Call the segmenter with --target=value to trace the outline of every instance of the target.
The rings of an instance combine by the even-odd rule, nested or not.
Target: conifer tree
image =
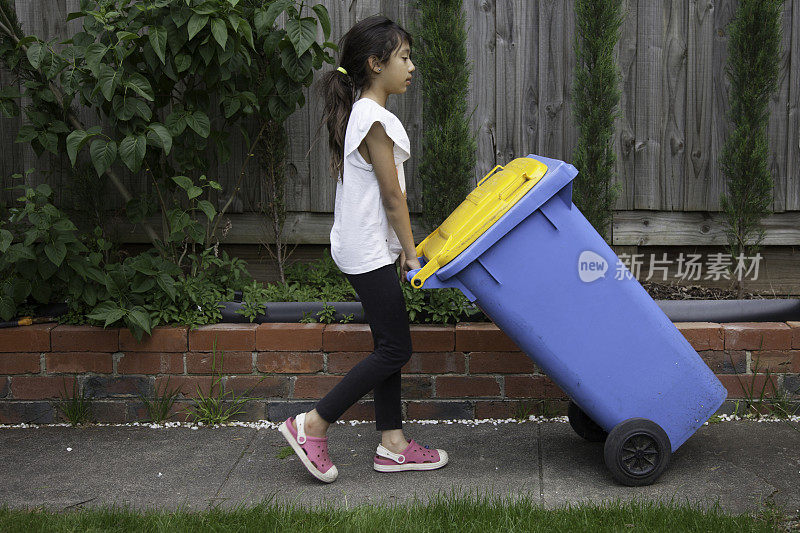
[[[573,184],[573,201],[589,221],[605,239],[609,238],[612,209],[620,190],[619,184],[613,184],[616,157],[613,149],[612,138],[617,105],[620,99],[619,78],[613,53],[623,19],[620,0],[575,0],[576,28],[575,46],[576,64],[573,92],[575,118],[579,131],[578,142],[573,158],[573,163],[579,173]]]
[[[732,129],[723,146],[719,162],[728,187],[728,193],[721,194],[720,199],[725,221],[729,252],[732,258],[731,267],[736,267],[740,253],[743,258],[753,257],[765,235],[760,221],[770,213],[769,205],[772,199],[773,183],[768,164],[769,148],[767,133],[770,99],[777,89],[780,71],[781,19],[783,0],[741,0],[729,27],[728,58],[724,69],[730,81],[730,108],[728,114]],[[731,279],[741,295],[743,288],[737,277],[732,275]]]
[[[421,158],[419,175],[422,191],[423,223],[430,232],[444,221],[469,193],[476,160],[476,142],[470,128],[467,104],[470,69],[467,61],[466,48],[467,33],[461,0],[415,0],[415,6],[419,11],[418,24],[414,26],[416,64],[422,80],[423,105],[422,114],[423,125]]]

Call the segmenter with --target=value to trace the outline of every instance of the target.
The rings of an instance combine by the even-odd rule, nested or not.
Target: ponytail
[[[382,63],[387,62],[393,53],[406,41],[410,46],[414,43],[411,35],[404,29],[383,15],[373,15],[355,24],[339,41],[340,63],[346,74],[337,69],[324,73],[317,83],[317,92],[324,100],[324,112],[318,131],[324,122],[327,128],[330,152],[329,171],[333,179],[343,179],[344,140],[351,109],[358,95],[369,87],[374,75],[369,68],[368,59],[374,55]]]

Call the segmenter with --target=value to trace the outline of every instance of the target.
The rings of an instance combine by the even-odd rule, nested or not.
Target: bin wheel
[[[607,437],[604,448],[604,460],[614,479],[627,486],[642,486],[651,484],[661,475],[668,465],[671,455],[671,445],[668,437],[662,428],[657,424],[645,418],[631,418],[615,426]]]
[[[581,437],[590,442],[604,442],[609,434],[604,429],[597,424],[571,400],[568,407],[568,418],[571,426],[576,433]]]

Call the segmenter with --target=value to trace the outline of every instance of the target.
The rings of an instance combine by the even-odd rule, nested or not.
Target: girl
[[[406,93],[415,68],[409,56],[413,38],[408,32],[384,16],[376,15],[357,22],[340,41],[341,67],[323,76],[320,82],[325,101],[323,121],[328,129],[331,155],[330,168],[332,176],[337,179],[333,227],[330,236],[332,258],[358,294],[373,336],[374,351],[359,363],[310,411],[287,419],[279,429],[312,475],[325,482],[333,482],[339,474],[328,455],[326,431],[352,404],[374,389],[376,429],[383,434],[373,460],[373,469],[383,472],[437,469],[449,462],[446,451],[421,446],[413,440],[407,441],[402,431],[401,404],[401,368],[411,357],[412,347],[406,307],[394,264],[399,255],[403,281],[408,270],[419,269],[406,201],[403,162],[410,157],[410,143],[405,130],[397,117],[385,108],[388,95]]]

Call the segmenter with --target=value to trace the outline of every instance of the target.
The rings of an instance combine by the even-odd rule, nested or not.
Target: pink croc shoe
[[[279,430],[298,456],[308,471],[318,479],[327,483],[333,482],[338,476],[338,471],[328,455],[327,437],[322,438],[305,435],[305,413],[301,413],[295,418],[296,430],[291,423],[294,418],[290,417],[279,426]]]
[[[444,450],[438,449],[429,449],[428,446],[421,446],[412,439],[407,447],[400,454],[396,454],[390,451],[381,444],[378,445],[373,466],[376,471],[385,472],[394,472],[412,470],[431,470],[439,468],[447,464],[448,460],[448,454]]]

